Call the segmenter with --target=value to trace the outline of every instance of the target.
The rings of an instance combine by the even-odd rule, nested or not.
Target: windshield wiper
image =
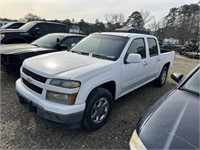
[[[39,45],[35,44],[30,44],[34,46],[41,47]]]
[[[195,91],[182,87],[181,87],[178,89],[185,91],[196,95],[199,96],[199,93]]]
[[[98,54],[92,54],[92,57],[100,58],[100,59],[113,60],[113,58],[106,56],[105,56]]]
[[[89,53],[88,52],[76,51],[72,50],[71,52],[83,55],[89,55]]]

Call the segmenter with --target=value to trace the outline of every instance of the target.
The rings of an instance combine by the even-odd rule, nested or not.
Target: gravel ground
[[[62,127],[57,126],[39,117],[35,113],[30,113],[23,109],[23,107],[19,104],[18,99],[15,93],[15,82],[19,76],[15,74],[9,75],[2,70],[1,73],[1,105],[0,109],[1,115],[1,124],[0,128],[1,138],[0,148],[3,149],[67,149],[114,149],[124,149],[128,148],[128,143],[133,131],[140,116],[146,109],[158,100],[161,96],[172,88],[177,84],[168,77],[166,84],[162,88],[158,88],[154,87],[152,83],[142,87],[121,98],[117,101],[114,104],[113,110],[109,119],[105,126],[97,131],[93,132],[88,132],[83,129],[69,130]],[[199,62],[199,60],[190,59],[176,54],[176,57],[173,68],[169,70],[169,74],[173,72],[181,72],[185,74],[189,73]]]

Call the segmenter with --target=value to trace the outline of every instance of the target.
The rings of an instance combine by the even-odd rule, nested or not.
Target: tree
[[[130,25],[133,27],[141,30],[144,29],[144,23],[145,25],[144,20],[141,13],[137,11],[136,11],[132,13],[131,16],[130,15],[125,24],[129,26]]]
[[[33,21],[37,21],[42,20],[41,17],[38,16],[34,14],[30,13],[26,14],[24,18],[26,21],[26,22]]]
[[[151,14],[149,11],[140,11],[140,13],[144,21],[144,25],[145,25],[149,22],[155,17],[152,15]]]
[[[117,14],[115,14],[109,13],[111,14],[106,14],[105,17],[106,22],[107,21],[106,25],[109,31],[113,31],[117,28],[123,27],[122,26],[125,20],[125,15],[121,13]]]
[[[93,26],[93,32],[101,32],[105,31],[105,27],[104,23],[99,21],[99,19],[97,19],[96,18],[95,23]]]

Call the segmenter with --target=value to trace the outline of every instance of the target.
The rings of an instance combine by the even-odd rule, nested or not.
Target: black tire
[[[88,130],[92,131],[96,130],[100,128],[105,124],[109,117],[112,109],[113,97],[111,93],[106,89],[100,87],[98,88],[97,88],[92,91],[87,99],[86,103],[86,107],[82,121],[82,127]],[[101,116],[100,119],[102,118],[102,120],[98,120],[99,115]],[[101,107],[101,103],[103,102],[102,106]],[[105,109],[104,107],[103,105],[105,105]],[[100,105],[99,107],[97,106]],[[93,119],[92,117],[93,115]]]
[[[165,83],[167,78],[168,72],[168,67],[166,66],[164,66],[161,71],[160,75],[159,76],[155,81],[155,85],[158,87],[162,87]]]

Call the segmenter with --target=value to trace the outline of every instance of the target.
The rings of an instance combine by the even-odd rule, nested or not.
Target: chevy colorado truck
[[[31,111],[48,120],[63,124],[70,128],[83,127],[88,130],[95,130],[101,128],[106,122],[111,112],[113,101],[130,92],[152,81],[159,87],[163,86],[167,77],[168,69],[172,66],[175,55],[175,52],[171,52],[161,53],[158,41],[156,37],[150,35],[127,33],[119,33],[105,32],[91,34],[76,45],[69,51],[51,53],[38,56],[27,59],[24,61],[20,70],[21,78],[16,81],[16,90],[19,97],[20,103],[28,107],[30,112]]]

